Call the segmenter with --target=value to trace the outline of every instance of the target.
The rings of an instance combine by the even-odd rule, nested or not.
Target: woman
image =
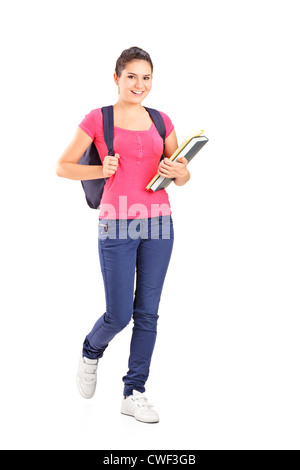
[[[164,160],[159,164],[163,149],[163,141],[142,102],[151,93],[153,65],[148,53],[135,46],[123,51],[116,63],[114,80],[118,87],[119,99],[113,107],[114,117],[114,156],[109,156],[103,133],[103,122],[101,108],[93,109],[80,123],[73,139],[57,163],[56,172],[58,176],[79,180],[107,178],[100,205],[98,240],[99,257],[105,290],[106,311],[98,320],[84,341],[77,374],[77,387],[83,398],[90,398],[95,394],[98,363],[110,341],[119,332],[133,319],[133,328],[127,374],[123,377],[124,387],[121,412],[144,422],[159,422],[159,416],[145,396],[145,388],[156,338],[159,302],[173,247],[174,236],[172,214],[167,193],[164,189],[154,192],[144,189],[157,171],[164,177],[173,178],[176,185],[184,185],[190,178],[186,159],[182,158],[179,162],[170,162],[169,158],[179,146],[172,121],[165,113],[161,112],[166,128]],[[94,140],[103,165],[93,166],[77,164],[83,153]],[[136,287],[134,292],[135,272],[136,276]]]

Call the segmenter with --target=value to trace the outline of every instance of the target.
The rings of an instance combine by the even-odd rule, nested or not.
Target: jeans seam
[[[106,272],[106,267],[105,262],[102,245],[101,240],[100,238],[99,240],[101,253],[102,253],[103,264],[104,278],[104,284],[106,296],[106,307],[108,307],[109,303],[109,292],[107,279]],[[93,334],[90,336],[89,341],[90,341],[101,326],[100,324],[98,327],[94,332],[93,330]]]
[[[100,239],[100,247],[102,255],[103,263],[104,276],[105,288],[107,298],[107,302],[106,303],[109,310],[110,301],[109,292],[107,277],[106,270],[106,265],[105,260],[104,253],[101,241]]]

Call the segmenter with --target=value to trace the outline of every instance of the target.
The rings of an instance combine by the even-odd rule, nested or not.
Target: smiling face
[[[116,73],[114,73],[114,78],[115,82],[119,87],[119,99],[123,100],[127,102],[139,104],[149,93],[151,89],[152,85],[152,72],[150,63],[144,60],[133,60],[135,61],[128,62],[122,72],[120,77],[117,77]]]

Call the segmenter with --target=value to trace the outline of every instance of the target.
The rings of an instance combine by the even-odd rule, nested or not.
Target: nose
[[[135,85],[137,89],[142,89],[143,87],[143,81],[141,77],[139,78],[137,78],[136,83]]]

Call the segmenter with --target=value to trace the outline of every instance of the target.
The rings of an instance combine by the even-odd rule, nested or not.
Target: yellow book
[[[185,157],[189,163],[192,159],[202,148],[208,141],[209,139],[201,134],[205,131],[201,130],[202,131],[197,132],[186,138],[180,146],[175,151],[170,158],[171,161],[176,161],[180,157]],[[166,178],[162,176],[157,173],[148,184],[146,187],[147,190],[157,191],[165,188],[172,182],[174,178]]]

